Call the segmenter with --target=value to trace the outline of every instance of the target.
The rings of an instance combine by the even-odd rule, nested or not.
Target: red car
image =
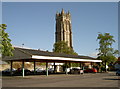
[[[84,73],[97,73],[97,69],[93,68],[91,69],[86,69],[85,68]]]

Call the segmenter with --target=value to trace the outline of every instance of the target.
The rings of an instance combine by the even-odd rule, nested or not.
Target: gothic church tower
[[[56,38],[56,42],[63,41],[67,42],[68,47],[71,47],[72,49],[72,35],[71,22],[71,16],[69,10],[66,14],[63,9],[62,9],[61,13],[56,13],[56,33],[55,34]]]

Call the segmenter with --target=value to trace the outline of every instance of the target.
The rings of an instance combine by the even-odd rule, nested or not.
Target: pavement
[[[116,76],[115,72],[109,72],[107,73],[86,73],[82,75],[80,74],[67,74],[69,75],[61,74],[52,74],[48,76],[43,75],[39,75],[25,76],[24,78],[20,76],[3,76],[2,79],[2,87],[120,87],[120,76]]]

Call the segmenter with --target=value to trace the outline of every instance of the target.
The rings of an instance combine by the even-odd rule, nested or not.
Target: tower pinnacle
[[[64,9],[62,7],[62,12],[60,13],[64,14]]]

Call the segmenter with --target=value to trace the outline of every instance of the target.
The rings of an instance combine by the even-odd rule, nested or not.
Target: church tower
[[[72,49],[72,35],[71,22],[71,16],[69,10],[66,14],[63,9],[62,9],[61,13],[58,13],[57,11],[56,16],[56,34],[55,32],[56,40],[55,38],[56,42],[63,41],[67,42],[68,47],[71,47]]]

